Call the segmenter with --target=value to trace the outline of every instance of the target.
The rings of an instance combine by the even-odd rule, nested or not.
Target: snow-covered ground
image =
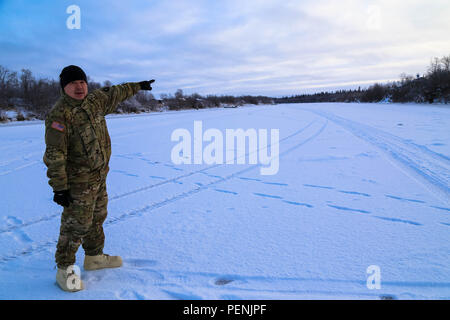
[[[113,149],[108,180],[109,214],[105,224],[106,240],[105,253],[122,255],[125,265],[118,269],[83,271],[82,264],[84,253],[80,247],[77,260],[86,289],[76,293],[63,293],[56,285],[54,255],[59,229],[60,207],[53,203],[42,158],[45,146],[43,122],[0,126],[0,299],[378,299],[385,297],[400,299],[450,299],[450,109],[444,106],[381,104],[293,104],[269,106],[250,106],[234,109],[198,110],[107,118]],[[173,165],[170,153],[175,144],[169,137],[176,128],[185,128],[192,132],[195,119],[203,121],[203,128],[232,129],[280,129],[280,163],[277,175],[260,175],[259,165]],[[369,266],[378,266],[381,289],[370,289],[366,282],[375,274],[367,272]]]

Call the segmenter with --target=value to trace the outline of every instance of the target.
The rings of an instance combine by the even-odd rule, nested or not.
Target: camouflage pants
[[[69,207],[65,207],[62,214],[60,232],[55,255],[56,263],[59,268],[64,268],[75,263],[77,251],[81,243],[86,255],[98,255],[103,253],[104,242],[105,238],[102,225],[106,218],[107,214],[107,206],[108,198],[106,188],[106,180],[98,178],[94,181],[83,183],[70,184],[70,191],[71,195],[74,200]]]

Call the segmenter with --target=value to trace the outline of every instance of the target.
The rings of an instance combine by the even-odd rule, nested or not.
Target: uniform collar
[[[85,99],[81,100],[78,100],[71,97],[65,93],[63,89],[60,89],[61,98],[65,101],[64,102],[72,108],[81,106]]]

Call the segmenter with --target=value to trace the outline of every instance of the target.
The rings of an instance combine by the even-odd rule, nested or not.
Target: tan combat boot
[[[73,271],[73,266],[69,266],[68,268],[58,268],[56,276],[56,281],[60,288],[65,291],[70,292],[76,292],[84,289],[84,285],[79,275],[75,273],[74,269]]]
[[[121,267],[122,265],[122,260],[120,256],[110,256],[106,254],[102,254],[100,255],[94,256],[90,256],[86,255],[85,257],[84,264],[84,269],[87,270],[96,270],[106,268],[114,268]]]

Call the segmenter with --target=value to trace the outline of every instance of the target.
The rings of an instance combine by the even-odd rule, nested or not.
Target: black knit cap
[[[80,67],[73,65],[69,65],[62,70],[60,76],[60,82],[61,88],[64,88],[69,83],[73,81],[80,80],[84,80],[87,84],[87,78],[85,73]]]

